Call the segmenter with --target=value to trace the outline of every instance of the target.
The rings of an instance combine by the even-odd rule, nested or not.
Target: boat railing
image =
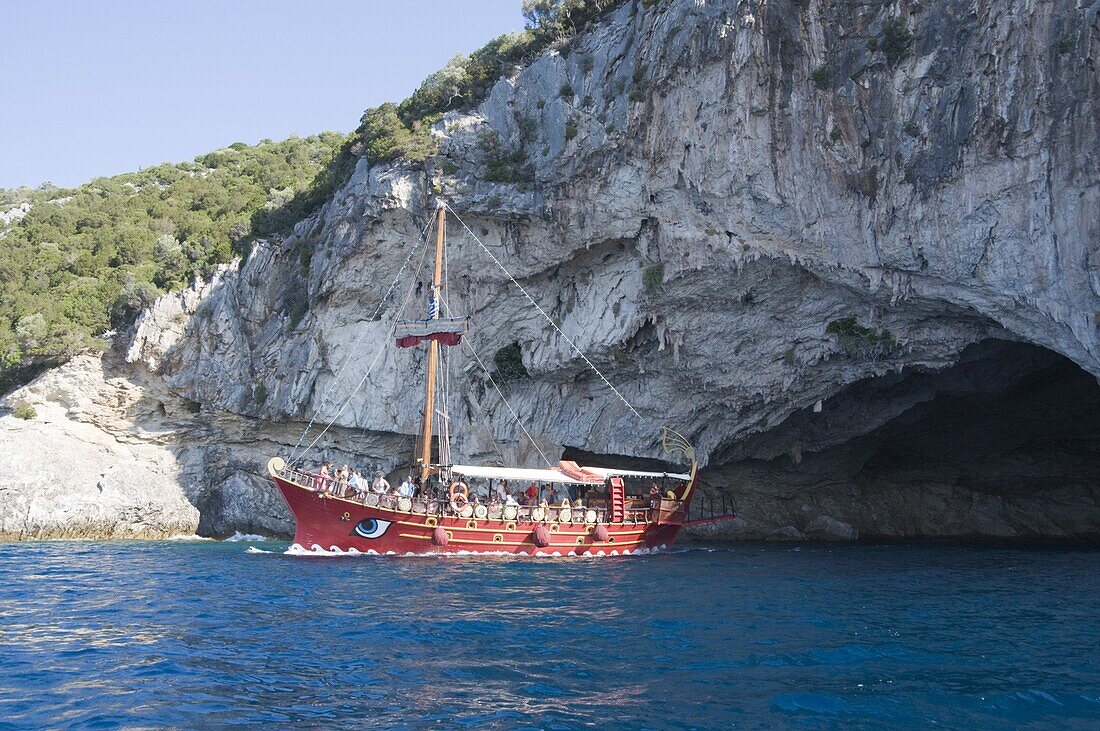
[[[598,501],[586,506],[570,506],[566,522],[562,520],[562,511],[568,509],[562,505],[511,505],[495,502],[470,506],[461,511],[455,512],[447,499],[418,496],[414,497],[355,490],[344,482],[330,477],[323,477],[318,473],[288,467],[281,471],[280,476],[293,483],[330,495],[362,504],[366,506],[416,514],[467,519],[530,522],[553,524],[578,525],[609,523],[611,518],[610,507]],[[659,510],[652,500],[635,500],[625,511],[624,523],[637,525],[652,522]],[[505,517],[509,507],[516,509],[514,518]],[[593,522],[591,512],[595,513]]]
[[[689,521],[703,520],[713,518],[717,518],[736,514],[733,498],[723,490],[713,495],[697,495],[691,503],[686,518]]]

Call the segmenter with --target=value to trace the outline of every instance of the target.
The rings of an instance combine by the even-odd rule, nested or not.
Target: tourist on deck
[[[408,497],[413,497],[416,491],[416,484],[412,475],[410,475],[402,482],[397,491],[399,496]]]
[[[382,471],[378,471],[374,480],[371,484],[371,491],[380,495],[385,494],[389,491],[391,487],[387,480],[386,480]]]
[[[507,481],[500,481],[495,487],[495,497],[498,502],[506,503],[510,494],[507,489]]]
[[[527,504],[532,506],[537,504],[539,498],[540,492],[539,488],[536,484],[531,482],[524,493]]]
[[[336,488],[336,493],[342,496],[346,494],[350,475],[349,465],[344,464],[337,471],[335,476]]]
[[[519,504],[515,497],[507,492],[504,501],[504,505],[518,506]]]
[[[554,502],[554,489],[552,483],[543,489],[541,494],[542,500],[549,504]]]
[[[332,478],[332,472],[334,465],[333,461],[327,461],[322,464],[316,482],[315,492],[323,495],[327,489]]]
[[[661,496],[660,488],[656,482],[651,482],[648,494],[649,501],[652,508],[659,504]]]
[[[358,470],[352,468],[348,481],[348,485],[357,497],[362,497],[367,493],[369,486]]]

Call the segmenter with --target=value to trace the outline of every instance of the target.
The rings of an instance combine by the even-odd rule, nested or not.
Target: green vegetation
[[[841,138],[842,134],[841,130],[838,126],[834,126],[831,131],[829,137],[831,141],[836,142]]]
[[[902,18],[896,18],[887,22],[884,26],[882,34],[877,43],[878,50],[883,51],[887,58],[888,63],[892,66],[896,64],[908,54],[913,42],[913,37]]]
[[[344,181],[354,157],[344,134],[328,133],[250,146],[240,143],[181,164],[166,164],[133,173],[98,179],[69,191],[48,186],[37,189],[0,190],[0,211],[26,201],[33,207],[26,215],[1,232],[5,255],[0,263],[0,390],[6,390],[35,372],[33,366],[56,364],[83,350],[103,347],[97,336],[111,328],[125,327],[162,292],[180,287],[247,249],[255,238],[285,233],[323,201]]]
[[[658,291],[663,287],[664,277],[664,264],[659,262],[643,269],[642,279],[643,285],[647,291],[652,292]]]
[[[559,90],[560,97],[571,99],[575,94],[573,87],[570,83],[567,82],[562,84]]]
[[[629,101],[636,103],[644,102],[647,98],[645,92],[639,89],[633,89],[629,92],[628,97]]]
[[[529,378],[529,373],[523,363],[521,350],[518,343],[513,343],[498,349],[494,355],[493,361],[495,368],[491,378],[499,384]]]
[[[829,90],[830,74],[827,64],[823,64],[811,74],[811,79],[818,90]]]
[[[266,386],[262,383],[261,383],[254,386],[253,391],[253,401],[257,406],[261,406],[265,403],[267,396]]]
[[[478,147],[483,152],[486,169],[482,179],[488,181],[515,184],[525,186],[531,182],[534,176],[532,167],[526,164],[526,158],[522,146],[514,150],[506,149],[497,133],[491,129],[485,129],[478,139]]]
[[[385,103],[378,107],[367,110],[361,119],[361,123],[357,133],[363,144],[363,151],[370,163],[390,162],[400,157],[415,163],[422,163],[438,151],[438,143],[430,134],[430,127],[437,119],[436,115],[422,120],[416,120],[411,127],[407,126],[398,115],[398,107],[392,103]]]
[[[25,402],[21,402],[15,406],[12,413],[16,418],[24,420],[31,420],[36,418],[37,412],[34,406]]]
[[[1064,36],[1059,38],[1054,45],[1054,49],[1057,54],[1062,55],[1073,49],[1074,45],[1073,39],[1068,36]]]
[[[886,329],[877,332],[871,329],[860,325],[855,317],[845,317],[830,322],[826,329],[826,333],[836,336],[839,343],[850,357],[857,357],[876,362],[880,357],[886,357],[896,352],[899,346],[891,332]]]
[[[566,124],[564,136],[566,141],[569,141],[576,137],[578,132],[577,128],[575,124],[570,122]]]
[[[563,42],[585,29],[607,11],[623,4],[627,0],[523,0],[522,11],[528,28],[543,48],[555,42]]]

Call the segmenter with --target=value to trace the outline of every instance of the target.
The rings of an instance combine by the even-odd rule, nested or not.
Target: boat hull
[[[320,493],[279,476],[271,476],[297,520],[294,542],[305,551],[394,555],[410,555],[448,553],[482,553],[549,556],[584,555],[621,555],[667,549],[672,546],[681,528],[680,521],[661,516],[645,522],[601,523],[607,530],[606,540],[600,541],[596,524],[497,520],[468,518],[400,511],[379,505],[366,505],[357,500]]]

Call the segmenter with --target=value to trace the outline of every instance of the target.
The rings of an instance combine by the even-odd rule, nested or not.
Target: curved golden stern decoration
[[[267,465],[269,473],[272,477],[280,476],[286,466],[285,461],[280,457],[275,456],[269,460]]]
[[[684,436],[669,427],[660,427],[662,451],[673,458],[680,458],[690,463],[690,480],[679,499],[684,503],[688,500],[695,486],[698,465],[694,448]]]

